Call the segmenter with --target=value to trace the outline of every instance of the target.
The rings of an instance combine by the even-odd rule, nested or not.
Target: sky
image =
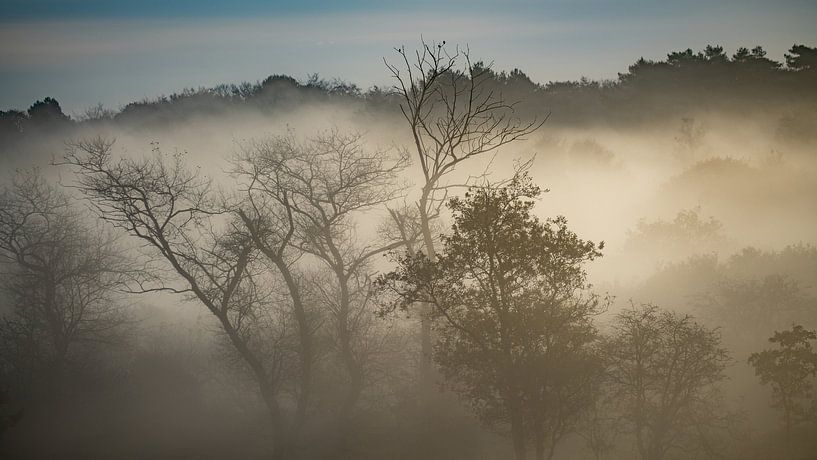
[[[395,58],[394,46],[417,47],[421,38],[469,46],[473,59],[493,62],[495,70],[521,69],[537,82],[565,80],[614,78],[640,57],[662,59],[671,51],[721,44],[730,54],[740,46],[762,45],[773,59],[783,60],[783,54],[795,43],[817,47],[817,3],[813,0],[635,1],[631,0],[389,1],[283,1],[101,0],[0,0],[0,110],[25,109],[34,101],[49,96],[56,98],[70,115],[100,103],[115,110],[133,100],[151,99],[187,88],[208,87],[223,83],[255,82],[273,74],[287,74],[304,81],[313,72],[326,79],[339,78],[366,87],[391,84],[383,59]]]

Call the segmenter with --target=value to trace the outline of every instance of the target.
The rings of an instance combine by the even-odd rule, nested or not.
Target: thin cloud
[[[58,98],[68,110],[80,110],[101,101],[114,108],[135,98],[154,97],[187,87],[258,79],[279,72],[302,78],[314,72],[351,81],[361,86],[390,84],[380,58],[392,55],[392,47],[403,44],[412,49],[420,37],[470,45],[475,59],[495,60],[496,69],[521,68],[535,81],[614,77],[638,57],[660,59],[669,51],[689,47],[699,49],[712,42],[733,50],[740,46],[764,45],[771,58],[779,60],[793,43],[815,44],[817,37],[812,9],[779,8],[773,12],[759,7],[737,9],[726,14],[709,14],[701,8],[669,9],[662,15],[652,9],[629,15],[620,12],[606,19],[597,13],[603,2],[580,2],[571,15],[565,15],[565,3],[551,2],[536,8],[512,2],[501,12],[481,6],[459,13],[448,6],[407,11],[391,9],[366,12],[321,12],[223,19],[182,17],[137,19],[95,18],[0,23],[0,109],[28,106],[34,99],[50,95]]]

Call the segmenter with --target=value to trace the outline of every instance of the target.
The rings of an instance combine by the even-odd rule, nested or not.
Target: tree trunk
[[[285,460],[291,456],[293,440],[290,432],[285,425],[278,402],[275,396],[275,392],[267,382],[259,382],[260,392],[271,420],[272,436],[273,443],[272,456],[273,460]]]
[[[429,394],[433,385],[433,378],[431,326],[431,315],[433,306],[429,304],[422,304],[420,307],[421,339],[420,374],[420,384],[423,394]],[[429,198],[430,190],[424,187],[419,203],[420,217],[423,240],[423,246],[427,257],[432,261],[436,261],[436,250],[434,246],[433,237],[430,226],[430,217],[428,213]]]
[[[514,460],[526,460],[526,446],[524,428],[520,417],[512,415],[511,422],[511,433],[514,451]]]
[[[297,398],[296,411],[292,428],[293,436],[298,437],[306,419],[307,409],[311,398],[312,384],[312,373],[315,356],[311,326],[299,287],[288,265],[284,259],[282,249],[277,252],[265,244],[259,236],[253,221],[239,208],[238,215],[245,224],[250,233],[253,240],[262,253],[275,265],[284,279],[293,304],[293,313],[297,322],[300,348],[300,391]]]
[[[792,419],[791,414],[792,410],[792,406],[787,397],[784,401],[784,414],[785,434],[787,443],[789,443],[791,439],[792,423]]]
[[[353,411],[359,400],[364,388],[364,375],[363,366],[355,355],[352,340],[352,331],[349,322],[349,316],[351,308],[351,301],[346,276],[340,272],[336,272],[341,290],[339,309],[337,320],[337,326],[341,358],[349,378],[349,382],[338,416],[340,439],[339,457],[344,458],[351,458],[350,442],[355,433],[351,421]]]
[[[544,442],[543,427],[538,422],[534,428],[535,434],[535,455],[537,460],[544,460],[545,456],[545,449]]]
[[[300,294],[300,290],[287,264],[279,257],[270,257],[268,251],[263,251],[272,260],[285,280],[291,298],[293,302],[293,312],[297,323],[300,347],[300,391],[298,395],[295,418],[293,424],[293,436],[298,437],[305,422],[307,409],[311,398],[312,382],[312,368],[314,361],[313,338],[307,313]]]
[[[249,348],[246,343],[239,335],[225,314],[216,314],[223,328],[234,347],[251,370],[259,387],[260,394],[269,414],[272,428],[273,450],[273,459],[278,460],[287,458],[291,450],[291,445],[295,441],[299,427],[293,424],[292,430],[287,430],[283,416],[271,378],[263,364]]]
[[[554,441],[550,443],[550,444],[547,451],[547,456],[543,458],[539,460],[544,460],[544,458],[548,460],[552,460],[555,454],[556,442]]]
[[[514,460],[526,460],[526,436],[523,416],[522,411],[521,403],[515,395],[510,396],[512,397],[506,399],[506,404],[509,413],[511,428],[511,435],[514,451]]]

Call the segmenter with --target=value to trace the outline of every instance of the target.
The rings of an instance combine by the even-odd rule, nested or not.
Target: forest
[[[817,48],[795,43],[778,63],[760,45],[728,51],[717,45],[671,52],[662,60],[638,59],[616,79],[534,82],[520,69],[500,70],[464,45],[425,41],[384,51],[382,70],[393,86],[366,88],[338,79],[273,75],[259,81],[188,89],[111,109],[100,104],[69,115],[52,96],[0,114],[0,458],[536,459],[802,459],[814,459],[817,438]]]

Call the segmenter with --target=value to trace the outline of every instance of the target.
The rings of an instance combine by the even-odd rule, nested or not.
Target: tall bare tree
[[[245,227],[253,242],[268,260],[280,273],[291,299],[294,316],[298,326],[301,349],[300,357],[301,363],[301,390],[298,397],[296,418],[298,426],[304,423],[310,400],[314,366],[317,356],[314,338],[318,325],[305,300],[302,276],[295,266],[303,253],[296,248],[299,229],[299,217],[296,212],[295,197],[287,185],[286,171],[264,160],[260,153],[275,151],[276,140],[270,139],[264,141],[255,141],[243,147],[243,151],[235,160],[233,173],[240,180],[238,201],[231,206]]]
[[[113,159],[113,142],[98,138],[73,144],[64,157],[64,164],[72,166],[77,175],[76,187],[86,196],[101,218],[139,240],[148,254],[155,257],[144,276],[134,280],[138,291],[166,291],[183,294],[199,302],[213,314],[230,344],[249,370],[256,383],[271,420],[274,458],[288,458],[292,443],[297,437],[298,423],[289,423],[283,402],[289,358],[286,346],[278,346],[286,337],[286,331],[268,331],[271,325],[286,325],[287,321],[269,312],[271,295],[257,279],[264,271],[257,266],[258,256],[253,241],[239,223],[233,221],[217,203],[210,182],[197,171],[186,168],[180,154],[165,156],[156,148],[153,156],[143,159]],[[178,279],[180,283],[167,283],[166,279]]]
[[[450,185],[444,180],[462,163],[470,159],[495,152],[502,147],[521,139],[538,129],[545,122],[534,120],[525,122],[513,117],[514,104],[507,102],[489,88],[490,68],[471,62],[469,49],[456,48],[451,52],[443,42],[439,44],[422,41],[419,49],[408,53],[404,47],[396,48],[398,58],[394,64],[383,59],[396,82],[394,88],[401,99],[401,111],[410,129],[414,145],[413,153],[422,174],[420,194],[417,204],[419,222],[422,233],[422,250],[432,261],[437,257],[432,229]],[[428,385],[431,359],[431,324],[427,304],[421,313],[422,337],[421,380]]]
[[[376,234],[364,235],[360,228],[360,217],[393,200],[397,193],[395,186],[397,175],[406,165],[405,157],[381,150],[367,151],[361,133],[343,134],[335,130],[322,133],[301,143],[291,134],[248,143],[236,160],[234,171],[240,180],[244,198],[238,212],[259,247],[276,264],[283,264],[281,256],[287,250],[286,245],[295,246],[299,252],[311,255],[329,271],[330,277],[312,285],[317,300],[325,307],[332,325],[333,341],[348,378],[347,386],[339,410],[339,418],[343,433],[349,428],[349,419],[365,387],[367,375],[366,347],[368,324],[371,318],[369,264],[373,257],[412,241],[417,237],[409,234],[395,241],[377,242]],[[277,237],[280,233],[265,231],[264,226],[274,215],[284,215],[287,229],[286,238]],[[370,243],[361,243],[362,239],[369,239]]]

